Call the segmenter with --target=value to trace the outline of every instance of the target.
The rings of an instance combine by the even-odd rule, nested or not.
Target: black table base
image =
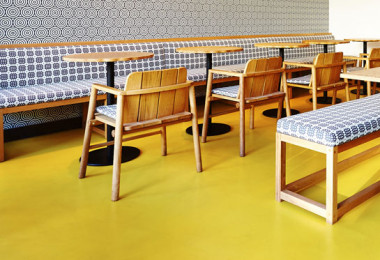
[[[89,153],[88,164],[86,165],[93,166],[106,166],[113,165],[113,146],[110,146],[110,147],[94,150]],[[127,146],[123,146],[122,149],[122,163],[129,161],[130,161],[136,158],[140,155],[140,151],[138,148]]]
[[[221,123],[209,123],[208,127],[207,136],[214,136],[223,134],[228,133],[231,129],[231,127],[229,125]],[[198,124],[198,126],[200,137],[202,134],[203,124]],[[188,127],[186,130],[186,133],[190,135],[192,135],[192,127]]]
[[[273,118],[277,118],[278,109],[277,108],[275,109],[270,109],[263,111],[263,115],[267,117]],[[295,115],[301,113],[298,110],[292,109],[291,110],[291,115]],[[287,116],[286,114],[286,110],[284,107],[282,110],[281,118],[283,118]]]

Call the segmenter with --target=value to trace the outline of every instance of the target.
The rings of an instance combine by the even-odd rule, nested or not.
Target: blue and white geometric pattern
[[[53,42],[100,41],[135,39],[150,39],[213,36],[304,33],[323,32],[329,32],[329,0],[239,0],[217,1],[194,0],[190,1],[176,0],[147,0],[137,1],[115,0],[111,1],[99,0],[2,0],[0,7],[0,44],[13,44]]]
[[[96,112],[107,116],[115,120],[116,120],[116,113],[117,105],[115,104],[113,105],[100,106],[96,108]]]
[[[235,86],[222,87],[213,89],[211,93],[221,95],[233,98],[237,98],[239,89],[239,85],[235,85]]]
[[[91,62],[67,62],[62,60],[62,57],[71,54],[98,52],[121,51],[131,51],[154,52],[154,57],[147,59],[137,60],[122,62],[115,62],[115,76],[125,76],[133,71],[154,70],[164,69],[165,65],[164,53],[161,43],[138,43],[134,44],[115,44],[93,45],[69,46],[22,48],[0,49],[0,88],[11,88],[72,81],[106,78],[106,70],[105,63]]]
[[[376,94],[371,96],[347,102],[316,110],[280,119],[277,123],[277,132],[332,147],[340,145],[368,134],[380,130],[380,94]]]
[[[294,77],[294,78],[287,79],[287,83],[297,84],[304,85],[309,85],[311,80],[311,74],[309,74],[302,76],[298,77]]]

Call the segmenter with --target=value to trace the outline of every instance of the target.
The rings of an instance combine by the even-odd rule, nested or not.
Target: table
[[[124,61],[144,59],[153,57],[154,53],[144,52],[96,52],[94,53],[84,53],[68,55],[63,57],[63,60],[71,62],[106,62],[107,82],[107,86],[114,87],[114,79],[115,75],[114,66],[114,62],[120,61]],[[114,146],[110,145],[105,148],[94,150],[89,153],[88,165],[93,166],[105,166],[113,164],[113,158]],[[138,148],[127,146],[123,146],[122,151],[122,161],[123,163],[134,159],[139,156],[140,152]],[[113,127],[107,125],[107,142],[113,141],[112,133]],[[107,105],[113,104],[115,101],[113,95],[107,93]]]
[[[363,70],[354,71],[345,73],[341,73],[340,76],[341,78],[345,78],[354,80],[358,80],[367,81],[367,85],[369,81],[370,82],[376,82],[380,83],[380,67],[376,67],[378,68],[374,68]]]
[[[309,45],[310,44],[302,43],[281,42],[272,42],[270,43],[254,43],[255,47],[276,48],[280,49],[279,50],[280,57],[281,57],[283,61],[285,56],[284,53],[284,49],[287,48],[297,48],[308,47]],[[270,109],[264,111],[263,114],[264,115],[268,117],[275,118],[277,118],[277,109]],[[299,110],[291,109],[291,113],[292,115],[299,114]],[[286,112],[283,108],[281,117],[286,117]],[[280,79],[280,83],[281,85],[281,81]],[[280,91],[280,87],[279,85],[279,89]]]
[[[380,39],[361,38],[360,38],[353,38],[349,39],[344,39],[348,41],[359,42],[363,42],[363,53],[366,54],[367,54],[367,46],[368,42],[380,42]],[[361,95],[367,95],[367,89],[364,87],[360,92]],[[356,94],[356,90],[352,90],[351,93]],[[363,67],[365,67],[366,61],[363,61]]]
[[[206,84],[208,80],[208,75],[209,69],[212,69],[212,53],[221,53],[236,52],[244,50],[240,47],[230,46],[199,46],[197,47],[185,47],[177,48],[176,51],[182,53],[193,53],[206,54]],[[232,129],[229,125],[220,123],[212,123],[209,117],[209,124],[207,134],[207,136],[211,136],[220,135],[228,132]],[[192,135],[192,128],[190,127],[186,129],[186,133]],[[199,124],[199,132],[202,133],[203,124]],[[210,109],[211,110],[211,106]]]
[[[323,45],[324,49],[324,53],[328,53],[328,45],[333,45],[349,43],[349,41],[347,40],[306,40],[302,42],[318,45]],[[332,98],[327,96],[327,91],[324,91],[323,93],[323,97],[318,97],[317,99],[317,103],[320,104],[332,104]],[[340,103],[341,101],[341,99],[337,98],[336,99],[336,103]],[[312,102],[312,99],[309,100]]]

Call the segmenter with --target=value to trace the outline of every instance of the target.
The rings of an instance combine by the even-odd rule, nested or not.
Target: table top
[[[185,47],[177,48],[176,50],[177,52],[186,53],[201,53],[205,54],[210,53],[221,53],[234,52],[241,51],[244,49],[240,47],[230,46],[199,46],[197,47]]]
[[[298,48],[307,47],[310,45],[306,43],[301,43],[283,42],[271,42],[269,43],[255,43],[254,46],[257,47],[275,48]]]
[[[341,44],[348,43],[351,41],[345,40],[305,40],[302,42],[312,44],[331,45]]]
[[[63,60],[67,61],[78,62],[113,62],[122,61],[135,60],[149,58],[153,57],[154,55],[153,53],[145,52],[96,52],[92,53],[86,53],[74,54],[68,55],[63,57]]]
[[[344,39],[348,41],[363,42],[380,42],[380,39],[366,38],[353,38],[349,39]]]
[[[345,73],[341,73],[340,76],[341,78],[345,78],[350,79],[367,81],[376,82],[380,82],[380,67],[376,67],[378,68],[366,69],[355,71]]]

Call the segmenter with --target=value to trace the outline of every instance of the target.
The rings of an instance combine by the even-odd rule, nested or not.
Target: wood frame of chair
[[[350,100],[349,93],[348,80],[340,81],[340,75],[342,67],[345,74],[346,70],[346,62],[343,61],[343,55],[342,51],[337,53],[322,53],[318,54],[314,60],[313,64],[308,64],[284,61],[285,67],[290,65],[295,66],[306,67],[311,69],[311,79],[309,84],[299,84],[291,83],[287,82],[286,87],[291,88],[295,87],[300,88],[308,89],[312,92],[312,96],[313,110],[317,110],[317,94],[320,92],[332,90],[333,92],[333,97],[332,104],[336,104],[336,95],[338,90],[345,89],[346,91],[346,100],[349,101]],[[358,92],[359,90],[359,86],[357,86]],[[286,92],[290,91],[288,89]]]
[[[211,101],[222,100],[226,100],[235,103],[236,108],[240,110],[240,156],[245,157],[245,109],[250,108],[250,129],[254,129],[254,109],[256,105],[278,102],[277,120],[281,117],[282,109],[284,100],[285,98],[287,114],[290,114],[290,110],[289,99],[284,91],[278,89],[282,77],[282,82],[286,84],[285,70],[282,66],[282,61],[281,57],[272,57],[274,58],[253,59],[248,61],[243,73],[233,72],[214,69],[209,70],[206,95],[202,134],[202,143],[206,142],[209,118],[236,111],[237,110],[229,110],[214,114],[210,114]],[[233,76],[239,78],[239,89],[236,97],[231,97],[212,93],[212,80],[214,74],[220,74],[228,76]]]
[[[112,187],[112,202],[119,199],[122,142],[158,134],[161,134],[161,152],[164,157],[167,153],[166,130],[166,126],[188,121],[192,121],[193,138],[196,162],[196,168],[198,172],[202,171],[201,151],[199,141],[199,133],[197,121],[197,114],[194,87],[191,81],[187,81],[187,70],[184,68],[176,68],[163,70],[140,72],[133,72],[127,77],[125,90],[120,90],[106,86],[93,83],[90,99],[80,167],[79,178],[84,178],[86,174],[89,150],[105,146],[114,145],[114,153]],[[98,91],[102,91],[113,94],[117,97],[116,113],[116,118],[111,117],[100,113],[96,113],[96,98]],[[113,132],[115,137],[114,141],[91,145],[90,146],[92,129],[96,124],[104,123],[116,127]],[[160,130],[147,132],[127,138],[123,139],[123,135],[154,129],[159,127]],[[190,102],[190,112],[189,109],[189,100]]]

